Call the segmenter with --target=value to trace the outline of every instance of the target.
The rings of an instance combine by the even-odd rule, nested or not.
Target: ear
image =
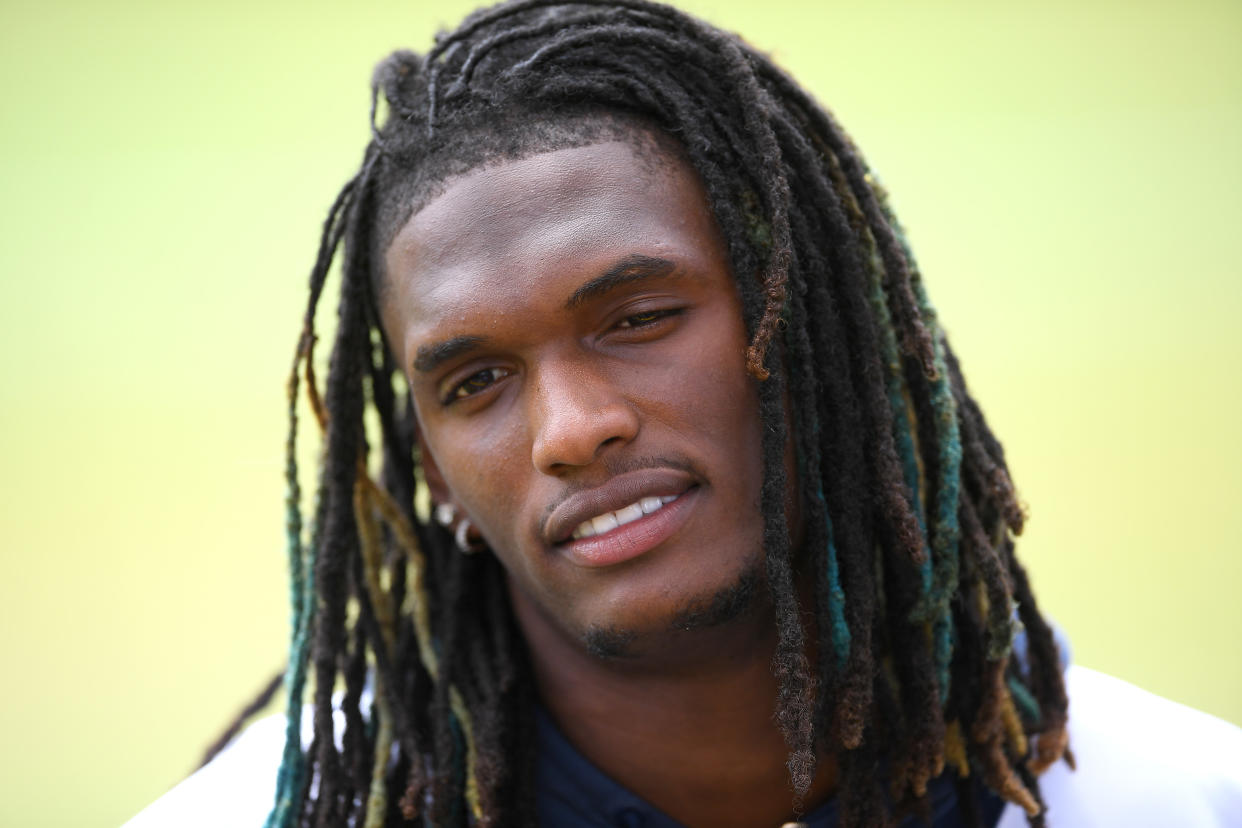
[[[457,548],[462,554],[473,554],[485,548],[486,544],[478,530],[466,516],[451,494],[435,459],[422,436],[421,431],[415,428],[415,437],[423,473],[433,505],[433,522],[437,523],[454,536]],[[447,507],[447,514],[442,517],[439,510],[443,507]]]
[[[433,504],[452,503],[452,498],[438,465],[421,434],[421,430],[415,427],[415,436],[422,470]]]

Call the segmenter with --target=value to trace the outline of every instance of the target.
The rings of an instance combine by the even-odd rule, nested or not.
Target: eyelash
[[[680,314],[683,309],[679,308],[672,308],[668,309],[659,309],[634,313],[622,319],[616,327],[623,330],[634,330],[652,326],[670,317]],[[642,318],[649,318],[636,324],[633,321]]]
[[[449,389],[442,402],[446,406],[472,397],[487,390],[491,385],[509,375],[509,371],[503,368],[493,367],[477,371]],[[637,312],[629,315],[617,322],[616,329],[627,331],[639,330],[651,327],[683,312],[684,308],[671,308]],[[488,375],[489,379],[486,384],[469,391],[468,386],[477,379]]]
[[[449,389],[443,401],[446,405],[458,401],[466,399],[484,391],[493,383],[508,375],[508,370],[501,368],[487,368],[476,372],[466,378],[461,382]],[[490,375],[490,381],[485,385],[467,393],[463,393],[474,380],[485,375]]]

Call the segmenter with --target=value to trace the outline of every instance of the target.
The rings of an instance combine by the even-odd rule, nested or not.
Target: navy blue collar
[[[572,746],[541,706],[536,712],[538,760],[536,772],[537,803],[540,828],[682,828],[684,827],[611,779]],[[947,773],[931,783],[933,828],[960,828],[964,825],[954,781]],[[996,795],[973,783],[979,810],[984,825],[993,826],[998,820],[1005,804]],[[801,820],[810,828],[835,828],[838,819],[836,799],[831,799]],[[926,825],[916,817],[903,822],[903,828]]]

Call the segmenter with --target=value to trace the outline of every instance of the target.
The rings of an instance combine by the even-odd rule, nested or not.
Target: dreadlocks
[[[875,825],[928,808],[928,783],[949,765],[969,785],[981,781],[1041,822],[1037,774],[1067,753],[1066,702],[1055,645],[1012,548],[1023,520],[999,445],[966,388],[883,190],[839,125],[783,73],[740,41],[666,7],[638,0],[517,0],[474,14],[423,57],[400,51],[381,63],[372,82],[372,137],[361,166],[330,209],[310,282],[310,296],[289,382],[287,515],[293,632],[285,683],[289,708],[287,739],[270,826],[534,824],[534,691],[525,646],[512,618],[503,570],[493,555],[457,555],[451,536],[414,508],[420,473],[413,409],[377,323],[383,252],[405,219],[451,177],[493,162],[620,136],[677,154],[697,170],[726,243],[750,339],[746,367],[757,380],[764,431],[762,501],[766,579],[778,622],[776,715],[789,749],[788,767],[795,798],[807,792],[819,754],[839,762],[842,825]],[[310,532],[304,531],[295,455],[301,387],[326,438]],[[315,315],[332,263],[344,247],[337,334],[322,396],[314,373]],[[794,550],[785,520],[785,449],[792,440],[805,527],[804,549]],[[302,748],[299,722],[312,675],[314,726],[310,749]],[[813,629],[804,629],[795,585],[813,580]],[[1029,644],[1020,659],[1011,646],[1019,625]]]

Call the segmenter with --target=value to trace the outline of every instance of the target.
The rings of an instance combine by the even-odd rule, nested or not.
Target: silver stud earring
[[[435,505],[434,518],[439,525],[445,528],[449,527],[455,522],[457,510],[453,504],[449,503],[440,503]]]

